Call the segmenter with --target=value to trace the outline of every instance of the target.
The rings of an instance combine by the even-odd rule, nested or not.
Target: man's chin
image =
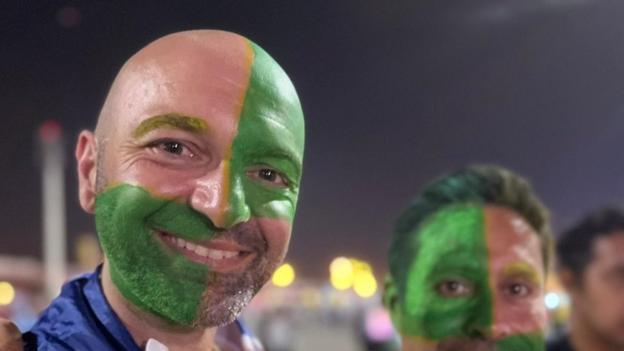
[[[256,293],[256,289],[250,288],[240,290],[235,293],[226,295],[206,293],[201,303],[199,315],[193,326],[195,327],[212,328],[229,324],[233,322],[242,312]]]

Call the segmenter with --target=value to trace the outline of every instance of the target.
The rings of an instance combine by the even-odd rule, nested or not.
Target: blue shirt
[[[101,267],[98,267],[94,272],[82,275],[64,284],[61,293],[42,313],[38,321],[29,332],[24,334],[25,351],[38,350],[63,350],[115,350],[140,351],[141,349],[134,341],[132,337],[105,299],[99,278]],[[238,340],[232,340],[232,328],[219,330],[218,334],[226,334],[229,341],[223,340],[228,344],[242,350],[255,350],[256,346],[247,346],[254,343],[251,337],[239,320],[232,324],[238,332]]]

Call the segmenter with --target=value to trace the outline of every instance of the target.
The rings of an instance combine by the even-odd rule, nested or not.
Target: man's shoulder
[[[85,294],[85,288],[90,281],[97,280],[96,272],[92,272],[77,277],[64,284],[60,293],[41,314],[39,319],[33,327],[24,337],[26,345],[26,350],[67,350],[90,349],[106,349],[106,336],[102,334],[102,330]]]
[[[549,351],[574,351],[569,341],[568,335],[564,334],[547,343],[546,350]]]
[[[72,331],[71,327],[77,324],[83,324],[88,315],[84,313],[90,309],[83,290],[85,286],[94,273],[89,273],[77,277],[64,284],[60,293],[41,314],[38,321],[30,331],[34,333],[40,332],[51,333],[60,336],[67,332]]]

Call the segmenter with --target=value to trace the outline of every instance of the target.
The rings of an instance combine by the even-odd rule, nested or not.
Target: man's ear
[[[385,279],[384,284],[383,299],[383,303],[385,307],[389,313],[394,326],[397,330],[400,329],[400,324],[401,308],[398,293],[398,289],[394,280],[390,274],[388,274]]]
[[[75,154],[77,162],[77,167],[79,187],[79,199],[81,207],[88,213],[94,213],[95,209],[96,185],[97,159],[97,145],[95,135],[90,131],[84,130],[79,135],[76,147]]]
[[[398,306],[398,293],[396,285],[391,275],[388,274],[385,279],[384,284],[383,299],[383,303],[386,308],[389,312],[393,312]]]

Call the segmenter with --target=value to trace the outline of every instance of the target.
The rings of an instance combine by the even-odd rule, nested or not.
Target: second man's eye
[[[506,293],[511,296],[520,298],[525,297],[531,295],[532,291],[530,287],[525,284],[521,283],[512,283],[505,287],[506,289]]]
[[[439,295],[446,298],[453,298],[464,297],[472,295],[474,288],[472,283],[466,280],[462,279],[451,279],[440,282],[436,287],[436,290]]]

